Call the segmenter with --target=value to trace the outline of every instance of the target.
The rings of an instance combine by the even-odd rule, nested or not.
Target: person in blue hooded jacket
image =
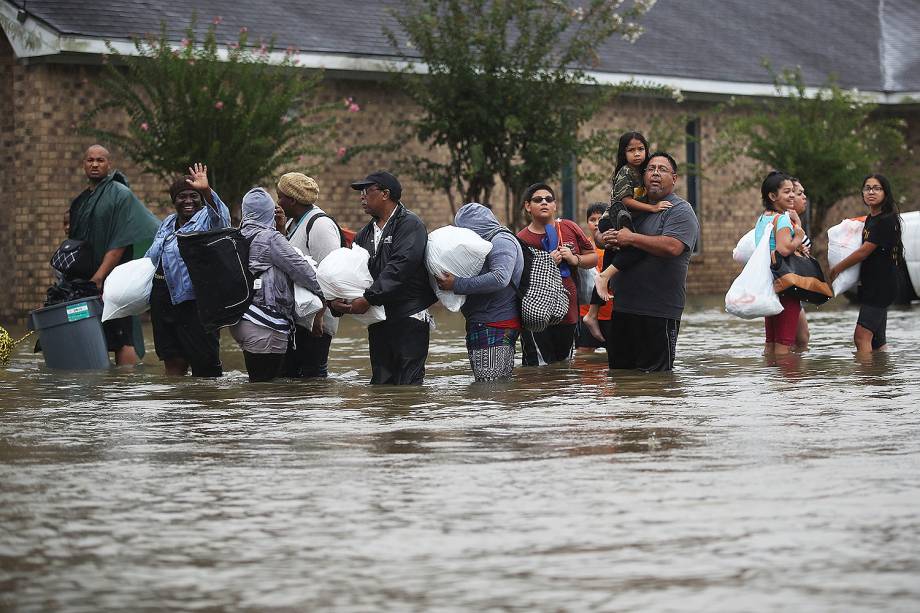
[[[467,297],[461,309],[466,321],[466,344],[470,362],[476,381],[493,381],[507,379],[512,375],[516,344],[521,328],[519,307],[515,288],[520,284],[524,266],[524,258],[520,244],[510,230],[500,224],[490,209],[480,203],[469,203],[459,209],[454,220],[456,226],[474,231],[482,238],[491,242],[492,248],[479,274],[468,279],[445,273],[437,280],[439,287]]]
[[[198,377],[218,377],[222,375],[222,366],[219,355],[219,333],[205,330],[199,318],[196,297],[187,266],[180,253],[176,236],[180,233],[202,232],[230,226],[230,211],[208,184],[206,164],[196,163],[189,171],[189,176],[175,180],[168,191],[176,211],[163,220],[145,257],[150,258],[156,268],[150,296],[151,320],[157,356],[163,361],[167,375],[184,376],[191,366],[192,375]]]
[[[323,299],[313,268],[294,248],[277,228],[276,205],[270,195],[260,186],[248,191],[242,202],[243,219],[240,228],[243,237],[249,241],[249,268],[255,277],[253,301],[238,323],[230,327],[231,334],[242,350],[248,373],[251,382],[269,381],[279,376],[294,328],[294,284],[300,285]]]

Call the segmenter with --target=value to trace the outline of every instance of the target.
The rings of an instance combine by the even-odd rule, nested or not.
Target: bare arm
[[[112,249],[106,252],[102,262],[91,280],[95,283],[99,290],[103,290],[104,281],[111,272],[119,263],[128,247],[126,246]]]
[[[669,236],[651,236],[632,232],[625,228],[618,231],[609,231],[610,237],[605,238],[605,244],[612,244],[619,247],[635,247],[657,257],[676,257],[687,251],[687,246],[677,238]]]
[[[865,260],[877,247],[876,243],[864,242],[858,249],[845,258],[830,270],[829,273],[831,280],[835,279],[841,272]]]
[[[794,238],[792,232],[789,228],[784,228],[776,232],[776,251],[784,256],[788,256],[794,253],[801,245],[805,236],[800,226],[793,226],[795,230]]]
[[[632,211],[640,211],[652,213],[655,213],[673,206],[671,202],[665,200],[652,204],[640,202],[640,201],[628,196],[622,199],[622,201],[627,208]]]

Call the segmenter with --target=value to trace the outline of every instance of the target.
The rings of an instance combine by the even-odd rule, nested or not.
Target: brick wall
[[[7,290],[0,295],[0,320],[21,317],[41,303],[46,287],[53,281],[47,259],[63,238],[63,220],[70,200],[85,187],[81,156],[92,140],[77,133],[78,119],[101,99],[94,82],[101,68],[76,64],[15,63],[5,38],[0,36],[0,129],[4,170],[0,179],[0,281]],[[702,252],[692,258],[688,286],[692,293],[724,292],[739,268],[729,256],[738,238],[750,228],[760,208],[757,191],[732,192],[727,188],[750,169],[750,162],[740,160],[726,168],[712,168],[710,162],[717,126],[705,103],[686,103],[680,106],[667,99],[623,99],[603,110],[585,130],[602,127],[616,130],[639,129],[655,144],[666,136],[663,126],[669,123],[682,130],[683,114],[701,112],[701,165],[704,174],[699,209],[702,231]],[[388,140],[397,128],[394,121],[413,111],[410,104],[387,84],[366,80],[329,79],[321,100],[338,102],[351,95],[362,106],[359,113],[343,113],[333,141],[324,146],[331,155],[339,148]],[[377,169],[390,167],[388,154],[366,153],[342,165],[333,155],[321,167],[305,170],[319,181],[321,206],[345,225],[355,229],[367,222],[356,193],[348,184]],[[140,170],[112,147],[113,165],[125,172],[136,194],[160,217],[170,212],[165,182]],[[453,216],[446,195],[431,192],[404,176],[404,203],[422,216],[431,229],[449,223]],[[608,184],[577,186],[577,221],[583,223],[585,209],[591,201],[608,199]],[[920,112],[904,113],[910,123],[909,137],[914,147],[920,146]],[[669,148],[682,165],[685,159],[685,143],[680,133]],[[909,189],[906,210],[918,209],[920,186],[916,183]],[[499,217],[504,219],[504,194],[500,190],[491,197]],[[125,120],[117,116],[106,116],[112,127]],[[676,191],[683,196],[686,183],[682,175]],[[415,146],[417,154],[438,155]],[[608,174],[613,169],[595,169]]]

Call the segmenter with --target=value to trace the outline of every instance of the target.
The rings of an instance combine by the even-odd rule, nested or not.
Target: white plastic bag
[[[156,268],[150,258],[139,258],[115,267],[107,277],[104,283],[103,296],[103,308],[102,321],[140,314],[148,310],[153,278]]]
[[[770,265],[770,237],[773,227],[771,222],[765,230],[763,235],[738,277],[734,281],[725,297],[725,307],[727,312],[743,319],[753,319],[782,313],[783,307],[773,287],[774,280]]]
[[[865,222],[854,219],[846,219],[840,223],[828,229],[828,251],[827,255],[828,263],[831,267],[835,266],[862,246],[862,234]],[[833,281],[832,286],[835,296],[839,295],[855,286],[859,279],[861,264],[857,264],[846,269]]]
[[[755,242],[754,238],[756,230],[752,229],[740,238],[733,252],[732,257],[737,262],[741,264],[746,264],[755,250]]]
[[[438,288],[435,277],[447,272],[457,277],[469,278],[479,274],[487,256],[492,248],[491,242],[484,240],[472,230],[455,226],[446,226],[435,230],[429,234],[425,257],[426,266],[430,274],[430,283],[441,303],[450,311],[457,313],[465,302],[466,296]]]
[[[374,282],[368,268],[369,253],[357,244],[350,248],[340,248],[333,251],[324,258],[317,268],[317,279],[325,299],[334,299],[353,300],[363,296],[365,290]],[[384,307],[380,306],[372,306],[365,314],[351,316],[368,326],[386,319]]]
[[[907,266],[908,274],[915,292],[920,296],[920,212],[912,211],[901,215],[903,254]]]
[[[312,327],[315,314],[323,308],[323,301],[315,294],[306,288],[300,285],[294,284],[294,316],[296,322],[301,325],[307,327]],[[294,248],[314,271],[316,270],[316,262],[311,257],[307,256],[298,248]]]

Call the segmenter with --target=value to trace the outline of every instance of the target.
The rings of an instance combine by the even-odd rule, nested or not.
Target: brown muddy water
[[[813,342],[809,352],[775,365],[761,357],[762,321],[744,322],[721,313],[717,301],[698,301],[685,312],[674,375],[607,374],[605,354],[578,355],[571,365],[517,370],[513,383],[488,386],[473,384],[463,347],[461,317],[438,310],[425,385],[417,388],[370,387],[364,330],[346,323],[333,345],[330,380],[249,385],[228,333],[223,338],[226,375],[218,381],[167,378],[153,355],[135,371],[72,374],[49,371],[21,345],[10,369],[0,372],[0,611],[79,611],[536,610],[917,611],[920,607],[920,332],[917,309],[889,313],[890,354],[859,362],[851,351],[856,309],[842,303],[809,313]]]

